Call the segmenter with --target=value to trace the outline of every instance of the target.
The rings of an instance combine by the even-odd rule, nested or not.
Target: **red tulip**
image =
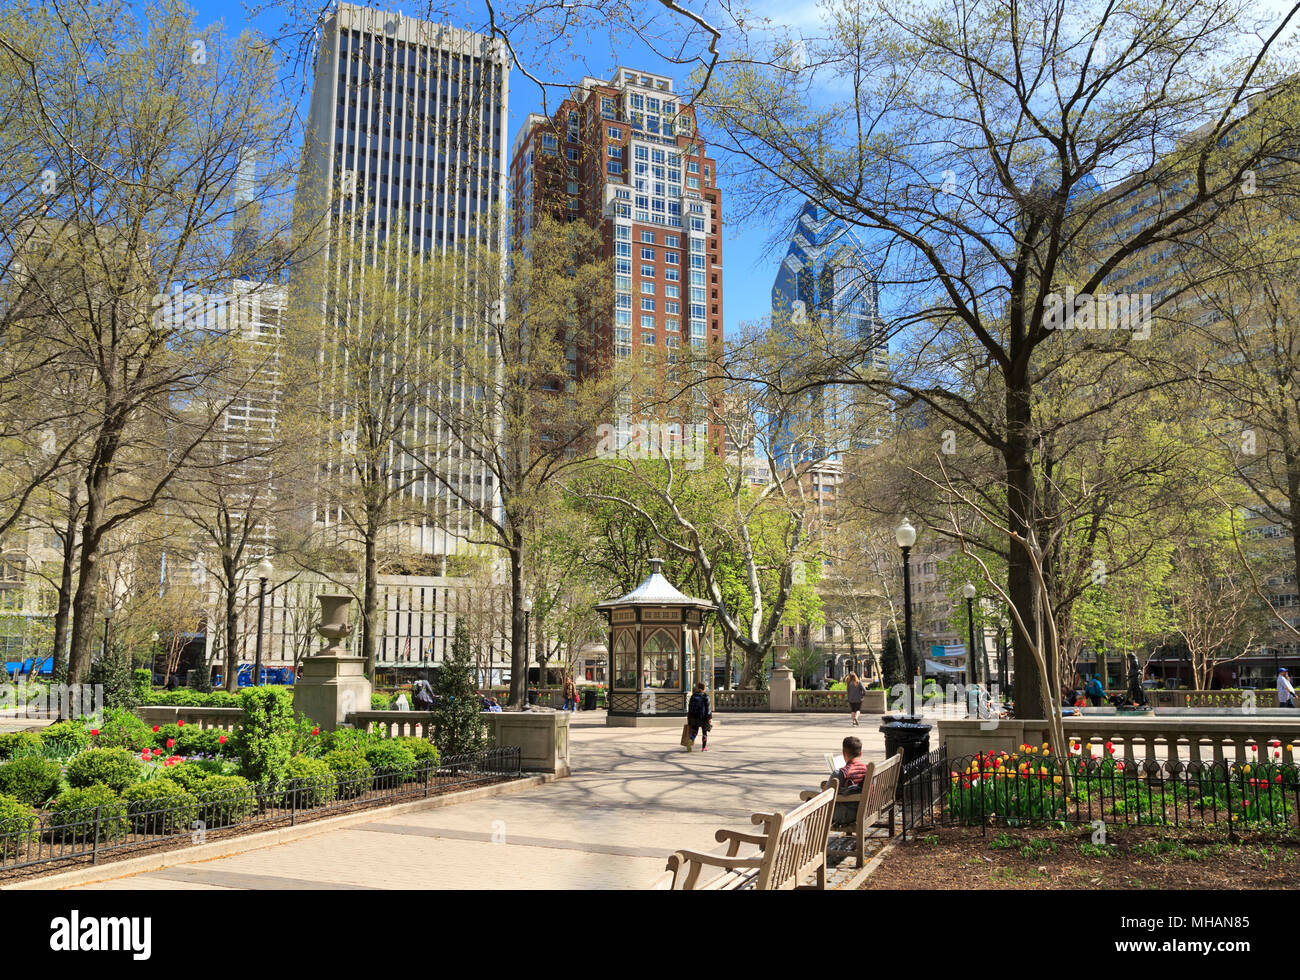
[[[177,723],[178,727],[183,727],[185,723],[184,720],[178,720]]]
[[[218,738],[218,744],[225,744],[227,740],[227,736],[223,735]]]
[[[155,756],[159,756],[163,755],[163,749],[154,749],[152,754]]]
[[[152,727],[152,732],[157,733],[160,731],[160,726],[156,725]]]
[[[90,733],[93,737],[97,737],[100,733],[98,729],[92,729]]]
[[[319,735],[320,731],[321,730],[317,727],[316,727],[312,729],[312,735],[317,736],[315,735]]]
[[[167,748],[172,748],[175,744],[175,739],[168,739],[165,744]]]

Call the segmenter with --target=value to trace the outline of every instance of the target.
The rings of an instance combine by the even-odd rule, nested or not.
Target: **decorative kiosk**
[[[609,708],[607,726],[680,726],[686,714],[689,695],[697,679],[713,689],[712,656],[705,653],[702,642],[703,619],[715,608],[712,603],[682,594],[661,574],[662,559],[652,558],[650,575],[638,587],[623,597],[598,603],[595,608],[605,616],[610,630]]]

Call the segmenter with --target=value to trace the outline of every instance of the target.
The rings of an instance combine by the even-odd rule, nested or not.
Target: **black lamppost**
[[[915,683],[916,669],[914,661],[912,618],[910,592],[910,551],[916,540],[916,531],[905,518],[903,522],[896,530],[896,539],[902,554],[905,632],[904,653],[908,674],[908,714],[915,717]]]
[[[524,683],[525,692],[524,705],[525,709],[535,701],[529,695],[529,686],[527,676],[532,655],[532,644],[530,628],[530,618],[533,605],[531,598],[525,598],[523,602],[523,610],[525,614],[525,638]],[[541,678],[539,669],[539,683]]]
[[[110,622],[115,613],[115,609],[110,605],[105,608],[104,615],[104,627],[101,658],[107,664],[109,649],[109,628]]]
[[[269,559],[264,557],[257,567],[257,573],[259,577],[259,596],[257,630],[255,649],[255,660],[253,684],[259,686],[262,682],[263,645],[264,610],[267,580],[273,575],[273,566]]]
[[[885,735],[885,754],[891,758],[900,748],[904,753],[904,763],[928,755],[930,726],[922,723],[915,711],[915,679],[917,674],[914,655],[911,607],[909,555],[916,538],[916,529],[906,519],[896,530],[896,540],[902,552],[904,592],[904,656],[907,667],[908,715],[886,715],[879,730]]]
[[[973,602],[976,595],[976,588],[969,580],[963,587],[963,595],[966,601],[968,614],[968,647],[967,668],[969,676],[973,678],[977,673],[976,668],[973,623]],[[987,673],[982,679],[987,683]]]

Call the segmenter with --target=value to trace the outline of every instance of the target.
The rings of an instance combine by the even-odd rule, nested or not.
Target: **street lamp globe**
[[[963,596],[968,600],[972,600],[976,597],[977,591],[975,586],[968,581],[963,588]]]
[[[896,540],[900,548],[909,548],[913,546],[915,542],[917,534],[916,530],[906,518],[904,520],[896,530]]]
[[[259,578],[268,579],[272,577],[274,569],[272,564],[268,557],[264,557],[259,563],[257,567],[257,573]]]
[[[151,641],[153,644],[157,644],[160,638],[158,631],[151,634]]]
[[[523,611],[526,613],[530,613],[533,607],[533,602],[530,598],[526,598],[523,602]]]

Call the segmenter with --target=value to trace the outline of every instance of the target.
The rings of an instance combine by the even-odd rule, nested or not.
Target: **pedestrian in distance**
[[[711,728],[712,711],[710,701],[703,682],[697,682],[694,687],[694,691],[689,699],[687,724],[689,731],[689,742],[685,747],[685,751],[693,751],[695,739],[698,734],[702,736],[702,742],[701,751],[707,751],[708,734]]]
[[[855,672],[850,672],[846,679],[846,694],[850,712],[852,726],[859,726],[859,715],[865,694],[865,688],[857,676]]]
[[[1296,692],[1290,680],[1287,668],[1279,668],[1277,678],[1277,701],[1279,707],[1291,708],[1295,707],[1294,701]]]

